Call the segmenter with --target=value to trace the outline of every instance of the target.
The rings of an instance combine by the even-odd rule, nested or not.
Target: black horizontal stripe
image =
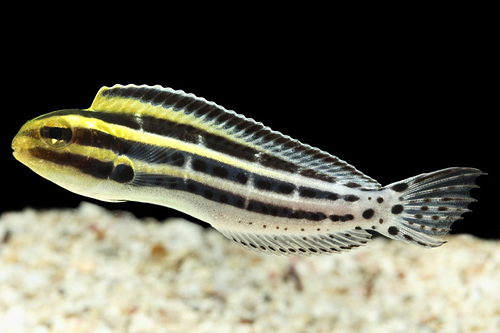
[[[195,171],[201,172],[217,178],[224,179],[236,182],[245,185],[250,177],[251,173],[241,168],[235,167],[229,164],[223,163],[219,161],[205,157],[200,156],[196,155],[191,155],[191,168]]]
[[[230,192],[221,190],[193,180],[184,180],[183,178],[164,175],[162,174],[137,174],[131,185],[143,187],[158,187],[167,189],[183,191],[198,195],[210,200],[240,208],[244,208],[245,198]]]
[[[72,128],[72,142],[80,145],[93,147],[110,150],[119,155],[123,155],[150,163],[155,164],[166,164],[182,168],[187,160],[191,159],[191,166],[194,171],[201,172],[217,178],[225,179],[245,185],[251,175],[253,179],[253,186],[258,189],[286,195],[292,194],[296,187],[294,184],[255,174],[252,174],[243,169],[208,158],[194,155],[190,153],[165,147],[161,147],[146,143],[122,139],[95,129],[79,128]],[[339,194],[307,187],[301,187],[298,189],[300,197],[309,198],[335,200],[339,198]],[[347,201],[354,201],[359,199],[358,197],[351,195],[343,198]]]
[[[203,183],[191,180],[186,181],[182,178],[169,176],[158,174],[138,174],[132,184],[136,186],[159,187],[163,188],[188,192],[222,204],[227,204],[239,208],[244,209],[245,197],[207,185]],[[312,212],[292,209],[285,206],[279,206],[270,204],[255,200],[249,200],[246,210],[266,215],[296,219],[304,219],[314,221],[320,221],[324,220],[328,217],[322,212]]]
[[[158,174],[134,174],[129,166],[119,165],[115,168],[112,162],[105,162],[97,159],[82,155],[65,152],[58,152],[53,150],[42,148],[34,148],[29,151],[33,157],[45,160],[59,165],[72,167],[77,169],[83,173],[99,179],[110,179],[122,183],[132,181],[129,185],[143,187],[159,187],[167,189],[183,191],[198,195],[210,200],[244,209],[245,197],[226,191],[192,180]],[[320,221],[326,219],[326,215],[320,212],[312,212],[297,210],[283,206],[274,205],[254,200],[250,200],[246,209],[260,214],[276,216],[297,219],[305,219],[315,221]],[[123,176],[117,177],[117,172],[122,173],[126,171],[126,180]]]
[[[247,207],[247,210],[258,213],[275,216],[294,219],[304,219],[314,221],[320,221],[326,219],[327,217],[324,213],[320,212],[314,212],[299,210],[295,210],[291,208],[285,206],[281,206],[273,205],[266,203],[254,200],[250,200]]]
[[[281,194],[292,194],[296,187],[294,184],[287,182],[280,181],[272,178],[254,174],[253,177],[253,184],[255,188],[262,190],[269,191]]]
[[[335,193],[327,191],[318,190],[313,188],[305,187],[299,187],[299,195],[300,197],[309,198],[321,199],[336,200],[339,198],[339,195]]]
[[[65,152],[58,152],[53,150],[37,147],[29,150],[31,155],[36,158],[45,160],[59,165],[72,167],[77,169],[83,173],[90,175],[98,179],[106,179],[110,177],[113,171],[113,162],[104,162],[100,160],[86,156]]]
[[[109,112],[101,110],[91,111],[76,109],[69,109],[54,112],[41,116],[36,119],[43,119],[53,117],[71,115],[77,115],[88,118],[98,119],[108,123],[127,127],[136,130],[142,131],[191,143],[197,143],[201,141],[206,148],[243,160],[257,163],[272,169],[286,171],[292,173],[299,173],[304,177],[323,180],[329,182],[335,182],[335,178],[312,169],[301,167],[280,157],[267,154],[262,154],[256,149],[221,136],[203,130],[192,125],[182,124],[170,120],[147,116],[138,117],[132,114],[117,112]],[[221,109],[223,113],[215,112],[213,104],[206,104],[210,107],[200,107],[199,110],[212,110],[209,114],[218,115],[217,119],[225,122],[225,127],[234,126],[235,130],[241,130],[240,137],[255,135],[265,136],[268,141],[278,145],[282,145],[284,149],[290,149],[305,154],[310,152],[312,156],[318,156],[318,151],[302,145],[297,141],[285,138],[280,134],[269,130],[259,123],[254,123]],[[136,87],[123,94],[123,97],[137,98],[146,94],[149,89],[132,92]],[[324,157],[324,163],[334,163],[339,160],[327,154],[328,158]],[[198,105],[198,99],[194,99],[191,104]],[[174,100],[171,105],[161,104],[167,107],[174,107]],[[139,98],[143,102],[152,102]],[[153,93],[149,96],[154,100]],[[115,97],[117,92],[113,89]],[[111,90],[105,90],[104,94]],[[205,117],[206,122],[210,119]],[[156,97],[160,96],[159,92]]]
[[[331,221],[336,222],[341,221],[339,222],[344,222],[349,221],[354,219],[354,216],[351,214],[348,214],[344,215],[330,215],[329,217]]]
[[[232,181],[245,185],[251,173],[243,169],[208,158],[194,155],[187,152],[140,142],[122,139],[98,130],[83,128],[74,128],[72,133],[73,141],[76,144],[110,150],[119,155],[125,155],[131,158],[135,158],[149,163],[158,164],[167,164],[179,167],[183,166],[186,160],[191,159],[191,168],[195,171],[204,173],[215,177]],[[257,175],[253,175],[254,182],[253,183],[256,188],[283,194],[291,194],[295,188],[293,184],[276,180],[271,178]]]
[[[76,115],[81,116],[87,118],[93,118],[101,120],[108,123],[127,127],[132,129],[137,130],[141,129],[140,120],[141,118],[136,117],[132,115],[120,113],[111,112],[95,111],[89,111],[78,109],[67,109],[49,113],[36,118],[36,120],[47,119],[53,117],[65,116],[72,115]]]
[[[142,130],[142,131],[167,137],[190,143],[197,143],[200,137],[206,147],[215,151],[248,161],[252,162],[256,160],[256,156],[259,152],[255,149],[235,142],[214,134],[209,133],[190,125],[177,123],[166,119],[162,119],[151,116],[144,116],[139,118],[131,114],[113,112],[97,111],[89,111],[74,109],[69,110],[64,110],[53,112],[36,119],[41,119],[58,116],[75,115],[102,120],[108,123],[128,127],[135,130]]]

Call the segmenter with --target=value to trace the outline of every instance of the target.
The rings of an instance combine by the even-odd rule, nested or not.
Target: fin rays
[[[165,119],[175,119],[181,123],[193,126],[200,130],[219,135],[244,147],[248,147],[255,150],[264,157],[262,161],[266,166],[279,167],[287,166],[296,172],[302,172],[305,176],[343,184],[349,184],[367,188],[376,189],[381,187],[375,180],[365,175],[350,165],[334,156],[272,130],[261,123],[228,110],[214,103],[184,92],[156,86],[116,85],[110,88],[106,87],[101,88],[89,110],[103,110],[109,112],[129,113],[144,112],[158,112],[155,116]],[[157,106],[162,108],[158,111],[153,111]],[[269,159],[270,155],[278,160]]]
[[[366,244],[371,238],[370,234],[363,230],[353,229],[334,233],[300,236],[296,235],[268,234],[261,234],[240,232],[227,229],[218,229],[223,235],[237,244],[254,251],[282,255],[317,255],[343,252]]]
[[[480,170],[471,168],[449,168],[417,176],[384,187],[401,193],[396,204],[392,208],[392,219],[387,230],[378,231],[387,237],[426,247],[436,247],[444,243],[440,238],[448,233],[452,224],[457,220],[461,219],[462,214],[469,211],[468,204],[475,201],[470,195],[470,190],[479,187],[473,183],[477,177],[484,174]]]

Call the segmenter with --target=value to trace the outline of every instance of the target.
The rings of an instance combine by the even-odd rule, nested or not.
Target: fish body
[[[190,94],[158,86],[115,85],[101,88],[89,109],[68,109],[45,114],[26,123],[13,140],[14,156],[38,174],[75,193],[106,201],[135,201],[155,204],[177,209],[208,223],[237,244],[256,251],[287,255],[306,255],[342,252],[366,244],[370,239],[369,229],[388,237],[424,247],[435,247],[444,243],[441,239],[474,199],[469,196],[475,180],[483,172],[473,168],[450,168],[417,176],[384,186],[338,158],[272,130],[260,123]]]

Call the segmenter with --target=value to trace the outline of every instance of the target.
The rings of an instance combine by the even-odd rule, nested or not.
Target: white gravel
[[[0,332],[250,332],[500,332],[500,242],[482,240],[463,235],[447,237],[448,243],[439,248],[427,250],[400,242],[377,238],[363,248],[338,255],[297,258],[281,257],[255,253],[236,246],[212,229],[205,229],[181,219],[173,219],[161,224],[154,220],[137,220],[131,214],[107,211],[95,205],[83,203],[77,210],[66,210],[9,212],[0,217]]]

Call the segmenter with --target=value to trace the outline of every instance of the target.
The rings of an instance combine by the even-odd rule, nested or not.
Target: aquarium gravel
[[[500,242],[484,240],[465,235],[447,237],[448,244],[429,250],[379,237],[355,251],[334,255],[311,257],[282,257],[251,252],[234,244],[215,231],[181,219],[171,219],[161,222],[151,219],[136,219],[131,213],[111,212],[92,204],[82,203],[77,209],[40,211],[29,209],[19,212],[4,213],[0,220],[0,332],[11,332],[296,332],[500,332]]]

